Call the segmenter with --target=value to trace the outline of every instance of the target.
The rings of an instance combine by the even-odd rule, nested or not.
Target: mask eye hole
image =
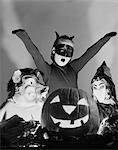
[[[105,88],[106,87],[105,84],[100,84],[102,85],[96,86],[94,84],[93,89],[96,90],[100,90]]]
[[[56,47],[56,49],[60,49],[64,47],[66,45],[64,44],[58,44]]]
[[[60,100],[59,95],[57,96],[50,102],[51,104],[54,103],[60,102]]]
[[[28,78],[22,82],[26,85],[36,85],[36,83],[35,79],[31,78]]]
[[[100,87],[100,89],[104,89],[105,87],[105,85],[103,83]]]
[[[71,45],[66,45],[66,46],[68,50],[68,51],[72,53],[73,51],[73,47],[69,46]]]
[[[92,87],[94,88],[92,89],[97,90],[97,87],[95,86]]]
[[[31,80],[30,84],[32,85],[33,83]]]
[[[60,52],[65,52],[65,50],[64,49],[60,49]]]
[[[32,85],[37,83],[34,81],[36,80],[31,79],[30,78],[28,83]]]

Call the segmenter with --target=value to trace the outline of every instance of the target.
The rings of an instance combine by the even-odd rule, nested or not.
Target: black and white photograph
[[[25,149],[80,149],[114,149],[118,148],[118,0],[0,0],[0,150]]]

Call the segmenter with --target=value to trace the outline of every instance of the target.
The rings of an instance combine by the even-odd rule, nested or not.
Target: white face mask
[[[102,103],[102,101],[103,103],[107,95],[107,91],[105,82],[102,80],[98,80],[100,81],[95,81],[92,86],[93,91],[92,95],[93,93],[93,97],[95,97],[98,101]]]
[[[31,102],[35,101],[37,95],[36,92],[36,88],[32,86],[28,86],[28,88],[27,86],[25,90],[24,88],[24,91],[22,95],[23,97],[24,95],[24,97],[27,102]]]
[[[54,57],[56,64],[57,62],[57,65],[61,66],[65,66],[71,59],[71,57],[67,57],[60,55],[59,56],[56,52],[55,54],[55,59]]]

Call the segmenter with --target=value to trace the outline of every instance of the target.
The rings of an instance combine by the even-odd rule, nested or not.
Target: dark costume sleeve
[[[116,107],[116,105],[106,104],[101,103],[97,102],[98,110],[99,108],[100,118],[101,120],[106,117],[110,117],[109,116],[116,113],[117,112]]]
[[[89,60],[97,54],[102,47],[103,45],[104,47],[105,43],[107,43],[111,37],[109,34],[106,34],[106,35],[97,41],[97,42],[87,49],[87,51],[80,57],[76,59],[75,59],[70,63],[72,67],[73,67],[76,72],[79,72],[86,64]]]
[[[17,30],[12,31],[12,33],[17,35],[23,42],[25,44],[26,48],[32,57],[38,70],[40,71],[42,76],[43,76],[44,80],[45,83],[50,72],[50,66],[44,59],[42,55],[38,49],[34,44],[27,33],[26,34],[25,30],[19,29]]]

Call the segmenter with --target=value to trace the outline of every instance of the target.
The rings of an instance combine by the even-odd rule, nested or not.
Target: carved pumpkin
[[[74,88],[60,88],[62,89],[57,89],[57,90],[51,93],[44,104],[42,112],[42,122],[43,126],[47,128],[50,131],[56,131],[58,127],[58,129],[61,134],[67,136],[79,136],[83,135],[87,133],[96,133],[99,125],[99,116],[98,109],[96,104],[93,100],[87,93],[80,89],[78,90]]]

